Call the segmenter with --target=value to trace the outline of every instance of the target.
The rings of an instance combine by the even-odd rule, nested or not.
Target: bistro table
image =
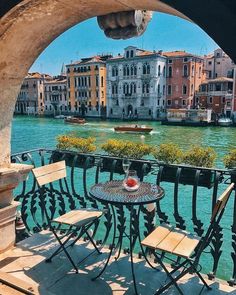
[[[143,254],[144,252],[140,242],[141,242],[140,235],[140,231],[135,231],[133,228],[133,223],[135,216],[136,212],[135,207],[138,206],[137,222],[139,222],[140,209],[142,205],[146,205],[158,202],[158,201],[164,197],[164,190],[159,186],[146,182],[141,182],[139,188],[135,191],[130,192],[126,190],[123,186],[123,181],[117,180],[114,180],[103,183],[98,183],[92,186],[90,190],[90,196],[105,205],[110,206],[112,212],[113,218],[113,223],[114,229],[113,234],[113,238],[108,257],[103,268],[97,276],[92,280],[94,280],[101,276],[105,270],[108,264],[112,254],[114,248],[115,239],[117,238],[123,240],[123,233],[129,239],[130,243],[130,247],[129,251],[131,263],[131,268],[135,292],[135,294],[138,294],[137,289],[134,270],[133,259],[133,254],[134,242],[138,238]],[[120,231],[120,235],[116,237],[116,230],[118,222],[114,207],[117,206],[124,206],[128,208],[130,212],[129,234],[124,233]],[[148,263],[148,261],[145,255],[144,256]]]

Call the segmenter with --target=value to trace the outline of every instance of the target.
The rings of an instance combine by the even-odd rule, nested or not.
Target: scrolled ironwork
[[[183,165],[166,165],[153,160],[132,160],[132,165],[139,161],[139,168],[134,165],[131,169],[141,169],[141,181],[145,175],[145,180],[161,186],[170,183],[174,184],[174,189],[168,187],[168,206],[157,201],[156,210],[152,211],[147,210],[146,206],[140,206],[140,213],[133,212],[132,223],[132,232],[139,230],[141,235],[145,236],[153,230],[155,217],[157,223],[170,223],[173,217],[178,227],[188,230],[193,230],[197,235],[202,236],[209,221],[205,216],[197,214],[201,201],[200,194],[204,196],[206,202],[205,207],[210,216],[211,210],[216,202],[219,192],[233,179],[228,179],[230,175],[229,170],[219,169],[211,169],[199,167],[187,167]],[[51,191],[47,191],[46,200],[51,216],[59,215],[69,210],[85,207],[100,208],[106,210],[104,216],[93,230],[93,236],[97,235],[97,244],[106,244],[109,240],[113,223],[113,213],[104,202],[100,204],[90,198],[89,192],[93,184],[106,181],[119,179],[123,173],[122,159],[98,154],[80,154],[75,152],[44,149],[39,149],[16,154],[11,156],[12,162],[25,163],[31,164],[37,167],[53,161],[65,159],[67,166],[68,175],[66,181],[60,181],[58,185],[51,187]],[[21,202],[21,209],[22,219],[28,232],[37,232],[47,227],[46,221],[42,213],[42,205],[40,201],[38,188],[32,174],[28,181],[24,182],[21,188],[15,191],[15,199]],[[227,253],[232,270],[232,274],[228,280],[229,284],[234,285],[236,281],[236,200],[232,206],[228,208],[232,222],[231,231],[231,237],[226,242],[232,244],[227,247],[223,247],[223,242],[225,235],[225,229],[219,226],[216,230],[212,241],[209,261],[214,261],[207,265],[210,278],[214,278],[219,265],[223,251]],[[130,210],[116,206],[117,223],[116,227],[120,235],[126,231],[125,223],[129,217]],[[181,198],[183,192],[189,195],[190,205],[187,212],[180,214]],[[118,254],[127,246],[120,240],[116,245]],[[189,172],[188,179],[184,175],[184,170]],[[171,167],[171,174],[166,170]],[[109,163],[106,167],[102,164]],[[99,231],[100,225],[103,230]],[[156,180],[153,175],[157,175]],[[134,248],[135,240],[132,245]]]

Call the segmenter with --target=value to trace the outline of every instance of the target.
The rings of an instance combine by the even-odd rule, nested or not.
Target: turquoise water
[[[56,137],[60,134],[68,134],[72,132],[82,137],[86,137],[91,136],[96,138],[97,152],[100,152],[100,145],[110,138],[129,140],[155,145],[165,142],[173,142],[178,144],[185,150],[193,144],[199,144],[213,147],[218,154],[216,166],[223,168],[222,157],[227,151],[235,146],[236,142],[236,128],[210,127],[185,127],[163,126],[158,122],[141,122],[141,124],[145,124],[153,127],[153,131],[147,135],[118,133],[114,133],[114,127],[126,123],[115,121],[103,121],[90,119],[85,125],[76,125],[66,124],[61,120],[57,120],[50,118],[20,117],[13,118],[12,135],[12,153],[22,152],[27,150],[39,148],[55,148],[56,144]],[[224,229],[223,246],[223,252],[219,264],[217,276],[226,279],[230,278],[233,266],[230,254],[232,250],[231,239],[232,234],[231,230],[232,222],[233,201],[231,199],[221,224]],[[184,217],[188,229],[192,230],[191,212],[192,204],[192,187],[180,185],[179,192],[179,209],[180,215]],[[211,212],[211,197],[212,191],[205,188],[198,188],[197,207],[197,216],[205,225],[209,224]],[[175,222],[173,215],[173,192],[174,188],[173,184],[167,183],[161,183],[166,192],[165,197],[161,202],[162,210],[168,214],[170,222],[174,224]],[[201,260],[203,267],[203,272],[209,272],[213,262],[209,254],[204,254]],[[88,187],[94,183],[94,176],[95,170],[92,169],[87,181]],[[79,172],[78,177],[79,186],[82,190],[82,172]],[[148,181],[155,183],[155,175],[148,175]],[[108,180],[110,176],[105,173],[100,179],[100,181]],[[219,193],[225,188],[224,184],[220,189]],[[140,222],[141,227],[144,223]]]
[[[223,167],[221,159],[224,154],[230,149],[236,145],[236,128],[212,127],[193,127],[171,126],[166,126],[162,125],[158,122],[140,122],[152,127],[153,131],[147,135],[120,133],[115,133],[113,128],[118,125],[125,124],[124,122],[112,121],[89,120],[85,125],[79,125],[65,124],[63,120],[58,120],[50,118],[20,117],[21,116],[13,118],[12,143],[12,153],[14,153],[41,147],[51,148],[55,148],[56,142],[55,137],[60,134],[67,134],[73,132],[82,137],[86,137],[91,136],[96,138],[96,143],[99,152],[99,145],[100,145],[110,138],[129,140],[155,145],[165,142],[169,142],[171,141],[178,144],[185,150],[193,144],[198,144],[206,146],[210,146],[215,149],[218,154],[216,165],[218,167]]]

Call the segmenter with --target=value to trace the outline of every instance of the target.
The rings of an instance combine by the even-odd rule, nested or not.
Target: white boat
[[[53,118],[57,119],[65,119],[65,116],[63,115],[58,115]]]
[[[232,125],[233,123],[231,119],[229,118],[220,118],[218,121],[219,126],[227,127]]]

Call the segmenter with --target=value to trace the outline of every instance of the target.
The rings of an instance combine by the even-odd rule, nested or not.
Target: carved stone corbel
[[[140,10],[134,10],[132,11],[126,11],[99,16],[98,15],[97,19],[99,26],[104,32],[107,37],[114,39],[128,39],[134,37],[140,36],[144,33],[146,29],[148,24],[152,17],[152,11]]]

